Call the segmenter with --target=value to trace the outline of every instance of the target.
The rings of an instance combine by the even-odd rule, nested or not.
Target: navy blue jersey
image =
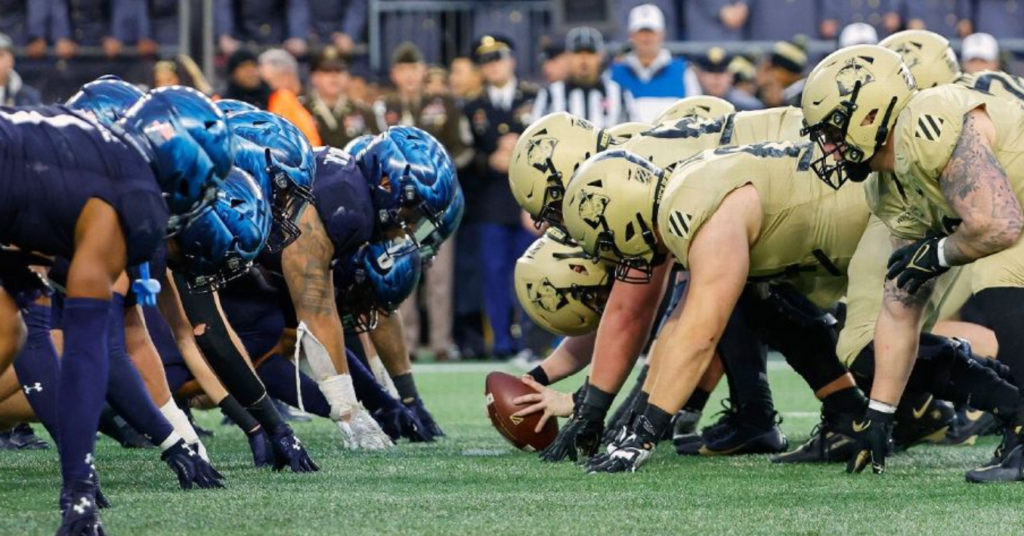
[[[97,198],[109,204],[117,212],[126,241],[129,264],[145,263],[164,237],[170,214],[149,164],[139,152],[105,129],[62,106],[19,108],[0,107],[0,242],[51,255],[73,258],[75,228],[83,207],[90,198]]]

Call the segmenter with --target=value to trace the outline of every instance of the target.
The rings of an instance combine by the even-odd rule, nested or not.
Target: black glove
[[[604,428],[604,420],[606,412],[585,403],[577,405],[577,410],[561,429],[553,443],[540,453],[541,460],[552,462],[560,461],[567,457],[574,462],[578,461],[580,457],[587,458],[596,454],[599,449]]]
[[[93,483],[86,481],[72,483],[71,487],[65,487],[61,493],[61,502],[67,501],[67,507],[62,512],[62,524],[57,533],[58,536],[104,536],[105,532],[98,516],[98,507],[95,495],[95,487]]]
[[[274,471],[280,471],[286,467],[297,473],[319,471],[319,467],[312,460],[300,441],[294,434],[291,428],[286,424],[282,424],[269,434],[275,457],[274,466]]]
[[[247,433],[248,440],[253,457],[254,466],[258,468],[271,466],[274,458],[273,448],[268,437],[262,428],[258,428],[254,431]]]
[[[942,267],[939,263],[939,242],[942,237],[932,237],[919,240],[895,251],[890,257],[887,265],[889,269],[886,275],[886,279],[895,279],[897,287],[911,294],[915,294],[920,287],[931,279],[948,271],[949,267]]]
[[[220,475],[206,462],[183,440],[179,439],[175,444],[168,448],[162,453],[161,457],[176,474],[181,488],[187,490],[197,487],[203,489],[222,488],[223,484],[219,481]]]
[[[653,454],[656,444],[651,438],[632,433],[625,438],[609,446],[610,453],[594,459],[586,465],[586,473],[603,473],[634,472],[646,462]]]
[[[860,473],[870,464],[874,474],[882,474],[886,467],[886,458],[893,450],[891,435],[893,427],[894,414],[885,413],[869,408],[865,413],[863,419],[853,422],[853,428],[855,435],[854,455],[847,463],[847,473]]]

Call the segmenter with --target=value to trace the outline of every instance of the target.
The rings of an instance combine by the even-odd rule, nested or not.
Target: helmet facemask
[[[265,151],[267,163],[266,171],[271,178],[273,189],[273,197],[271,205],[271,211],[274,223],[267,245],[267,250],[272,253],[280,251],[295,241],[301,234],[298,222],[302,215],[306,206],[314,200],[311,189],[297,184],[289,178],[287,172],[273,160],[271,151],[268,147]]]

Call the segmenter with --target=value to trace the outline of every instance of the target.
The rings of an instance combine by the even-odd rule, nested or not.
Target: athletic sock
[[[218,405],[222,413],[239,427],[244,433],[249,434],[260,427],[260,423],[229,393]]]
[[[833,393],[825,397],[822,401],[823,410],[827,419],[840,414],[854,414],[859,415],[864,412],[868,404],[868,400],[858,388],[854,387],[849,387]]]
[[[62,325],[64,333],[65,347],[64,356],[61,362],[57,422],[61,468],[65,485],[88,479],[91,475],[96,433],[106,394],[109,371],[109,359],[106,334],[111,301],[91,298],[69,298],[65,300]]]
[[[409,403],[418,398],[419,396],[412,373],[412,371],[398,376],[393,376],[393,380],[403,403]]]
[[[25,345],[13,364],[22,388],[31,407],[41,423],[54,439],[58,442],[57,421],[57,400],[59,381],[59,361],[50,333],[51,307],[32,303],[22,314],[28,330],[28,334]]]
[[[323,394],[315,380],[300,371],[299,376],[302,400],[300,405],[298,392],[296,388],[296,369],[293,363],[279,354],[275,353],[263,361],[257,368],[257,374],[265,387],[270,397],[280,400],[293,407],[300,407],[310,413],[321,417],[330,418],[331,412],[330,404]]]
[[[107,327],[108,352],[110,357],[109,378],[107,401],[116,412],[131,426],[154,444],[162,444],[175,429],[154,403],[139,373],[127,352],[125,341],[124,314],[124,296],[114,293],[111,301],[110,316]]]
[[[711,394],[697,386],[683,407],[684,410],[697,413],[703,412]]]

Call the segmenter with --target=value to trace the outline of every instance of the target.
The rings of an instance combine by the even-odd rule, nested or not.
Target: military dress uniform
[[[369,107],[353,100],[344,95],[333,105],[329,104],[318,95],[316,89],[312,89],[300,99],[315,120],[317,130],[324,145],[343,149],[352,140],[366,134],[376,135],[380,133],[376,118]],[[341,73],[348,70],[339,53],[334,47],[326,47],[314,59],[311,66],[312,72],[328,72]]]
[[[513,292],[512,277],[516,261],[526,250],[536,237],[522,226],[521,210],[512,195],[507,172],[499,172],[489,165],[488,158],[497,150],[500,138],[509,134],[521,134],[531,122],[533,103],[539,89],[533,85],[513,79],[504,89],[486,85],[480,96],[465,105],[464,112],[469,122],[475,153],[475,183],[476,206],[468,205],[467,210],[479,211],[475,218],[479,223],[480,265],[483,270],[484,306],[494,334],[493,354],[500,357],[513,356],[520,348],[520,343],[512,337],[513,313],[519,306]],[[479,40],[474,50],[474,59],[479,63],[500,59],[512,53],[512,46],[504,38],[487,36]],[[526,321],[525,314],[519,317]]]

